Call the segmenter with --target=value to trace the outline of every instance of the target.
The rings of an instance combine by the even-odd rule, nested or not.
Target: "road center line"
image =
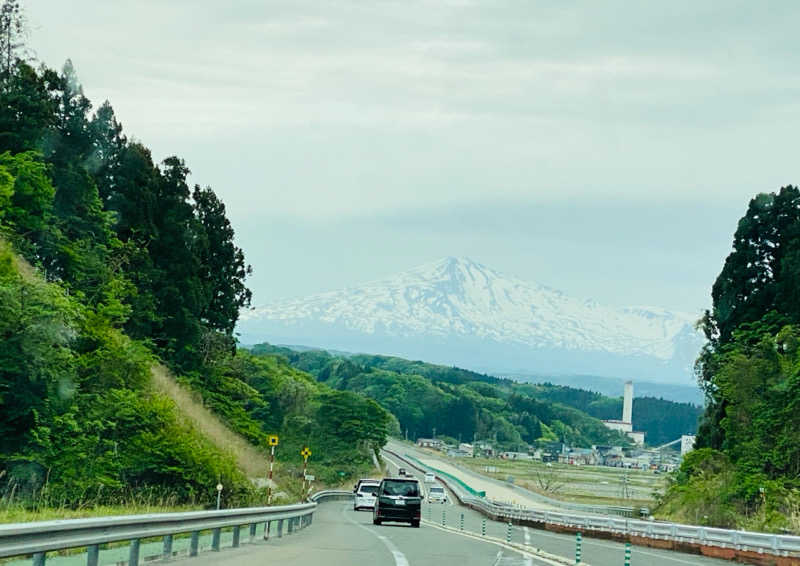
[[[373,530],[357,522],[350,517],[347,512],[347,507],[342,507],[342,514],[347,521],[368,532],[379,539],[389,551],[392,555],[395,562],[395,566],[411,566],[405,556],[394,544],[388,537],[378,534]]]

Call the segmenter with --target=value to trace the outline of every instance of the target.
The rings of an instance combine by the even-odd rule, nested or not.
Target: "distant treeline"
[[[321,350],[300,351],[263,344],[251,348],[255,354],[280,354],[295,367],[311,373],[321,381],[336,388],[360,392],[375,399],[395,416],[403,433],[414,437],[431,435],[434,429],[440,434],[463,440],[492,439],[509,448],[525,443],[560,441],[579,446],[595,444],[628,444],[627,439],[609,430],[597,419],[620,418],[622,401],[587,391],[548,384],[524,384],[462,369],[391,357],[372,355],[337,356]],[[695,432],[701,408],[658,399],[636,399],[634,407],[637,427],[647,432],[650,443],[659,444],[676,439],[682,434]]]

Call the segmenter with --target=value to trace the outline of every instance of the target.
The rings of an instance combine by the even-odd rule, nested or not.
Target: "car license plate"
[[[397,505],[404,506],[405,504],[405,500],[401,499],[399,499],[396,501]]]

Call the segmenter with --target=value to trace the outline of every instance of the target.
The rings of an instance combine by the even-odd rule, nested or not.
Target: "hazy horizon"
[[[128,136],[146,142],[159,160],[175,153],[185,159],[197,184],[211,185],[223,200],[254,274],[250,281],[255,305],[356,285],[447,256],[465,256],[510,275],[614,306],[647,305],[694,313],[710,306],[710,288],[730,249],[733,232],[752,195],[798,181],[793,127],[800,113],[796,92],[800,84],[800,54],[792,45],[800,4],[771,2],[768,9],[745,2],[679,2],[639,5],[620,2],[562,4],[557,2],[490,4],[470,0],[362,3],[234,0],[230,3],[78,0],[63,4],[33,0],[25,3],[31,31],[30,43],[40,60],[57,69],[70,57],[94,107],[109,98]]]

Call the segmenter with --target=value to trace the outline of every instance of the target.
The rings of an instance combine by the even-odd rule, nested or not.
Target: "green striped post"
[[[460,515],[460,530],[463,531],[464,529],[464,515],[462,512]]]
[[[512,535],[512,522],[510,521],[507,523],[507,527],[506,542],[510,544],[511,543]]]
[[[625,550],[625,560],[624,565],[626,566],[630,566],[631,562],[631,547],[630,543],[626,543]]]
[[[582,536],[580,532],[577,532],[576,537],[576,545],[575,564],[581,564],[581,558]]]
[[[442,518],[441,522],[442,526],[446,526],[446,510],[444,507],[442,510]]]
[[[485,516],[482,520],[481,534],[484,538],[486,535],[486,520]]]

